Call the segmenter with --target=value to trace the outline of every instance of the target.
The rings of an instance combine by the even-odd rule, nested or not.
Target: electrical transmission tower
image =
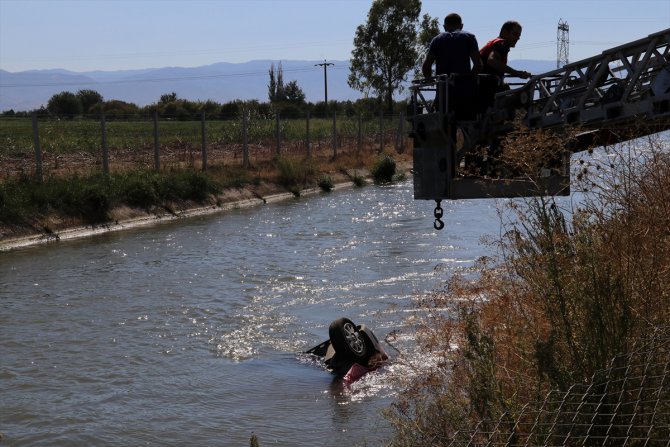
[[[559,19],[557,33],[557,68],[561,68],[569,63],[569,26],[567,22],[562,19]]]

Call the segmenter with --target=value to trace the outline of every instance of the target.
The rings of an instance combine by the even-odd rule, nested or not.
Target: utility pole
[[[557,68],[561,68],[569,63],[569,26],[567,22],[562,19],[559,19],[558,27],[557,32]]]
[[[327,83],[327,66],[332,66],[335,64],[331,63],[327,63],[325,59],[323,63],[316,64],[313,66],[323,66],[324,74],[324,85],[325,99],[325,103],[326,111],[328,108],[328,104]]]

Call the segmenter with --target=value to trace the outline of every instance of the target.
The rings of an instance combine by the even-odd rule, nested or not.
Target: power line
[[[131,79],[124,79],[108,81],[97,81],[93,80],[89,81],[53,82],[43,83],[17,84],[0,84],[0,88],[37,87],[66,86],[93,85],[111,85],[156,82],[187,80],[215,79],[220,78],[230,78],[254,76],[267,75],[267,71],[256,71],[254,72],[247,72],[220,74],[184,76]],[[282,70],[286,73],[295,73],[312,71],[313,67],[307,67],[303,68],[297,68],[286,70]],[[333,67],[337,69],[344,69],[348,67]]]

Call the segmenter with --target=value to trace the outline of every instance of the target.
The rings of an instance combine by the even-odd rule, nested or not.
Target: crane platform
[[[670,28],[651,34],[647,37],[604,51],[600,54],[530,78],[526,83],[502,85],[497,77],[490,75],[451,75],[416,81],[412,85],[409,119],[414,147],[413,151],[414,199],[439,201],[449,199],[524,197],[544,195],[568,195],[570,191],[570,154],[594,147],[633,139],[670,129]],[[514,146],[515,138],[523,138],[521,128],[526,132],[541,131],[552,136],[554,144],[550,154],[538,154],[522,167],[514,164],[505,152]]]

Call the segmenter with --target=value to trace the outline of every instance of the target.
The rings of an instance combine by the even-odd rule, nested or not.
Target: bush
[[[108,213],[111,207],[111,202],[109,196],[109,192],[104,188],[98,185],[94,185],[86,187],[82,190],[79,198],[77,198],[77,207],[83,218],[86,223],[91,224],[103,223],[109,220]]]
[[[375,183],[388,183],[392,181],[396,171],[396,163],[394,159],[390,156],[385,154],[377,160],[371,171]]]
[[[307,159],[300,161],[296,159],[285,157],[280,157],[275,160],[275,165],[278,171],[278,183],[285,187],[290,188],[307,184],[308,177],[313,174],[313,168]]]
[[[147,209],[158,203],[158,194],[151,174],[146,172],[138,172],[129,176],[127,182],[123,182],[120,194],[123,201],[132,206],[141,207]]]
[[[321,177],[318,181],[318,185],[323,191],[328,192],[332,191],[333,187],[334,187],[333,182],[330,176],[323,176],[325,177]]]
[[[366,184],[366,180],[363,176],[356,173],[351,178],[355,186],[360,187],[365,186]]]

